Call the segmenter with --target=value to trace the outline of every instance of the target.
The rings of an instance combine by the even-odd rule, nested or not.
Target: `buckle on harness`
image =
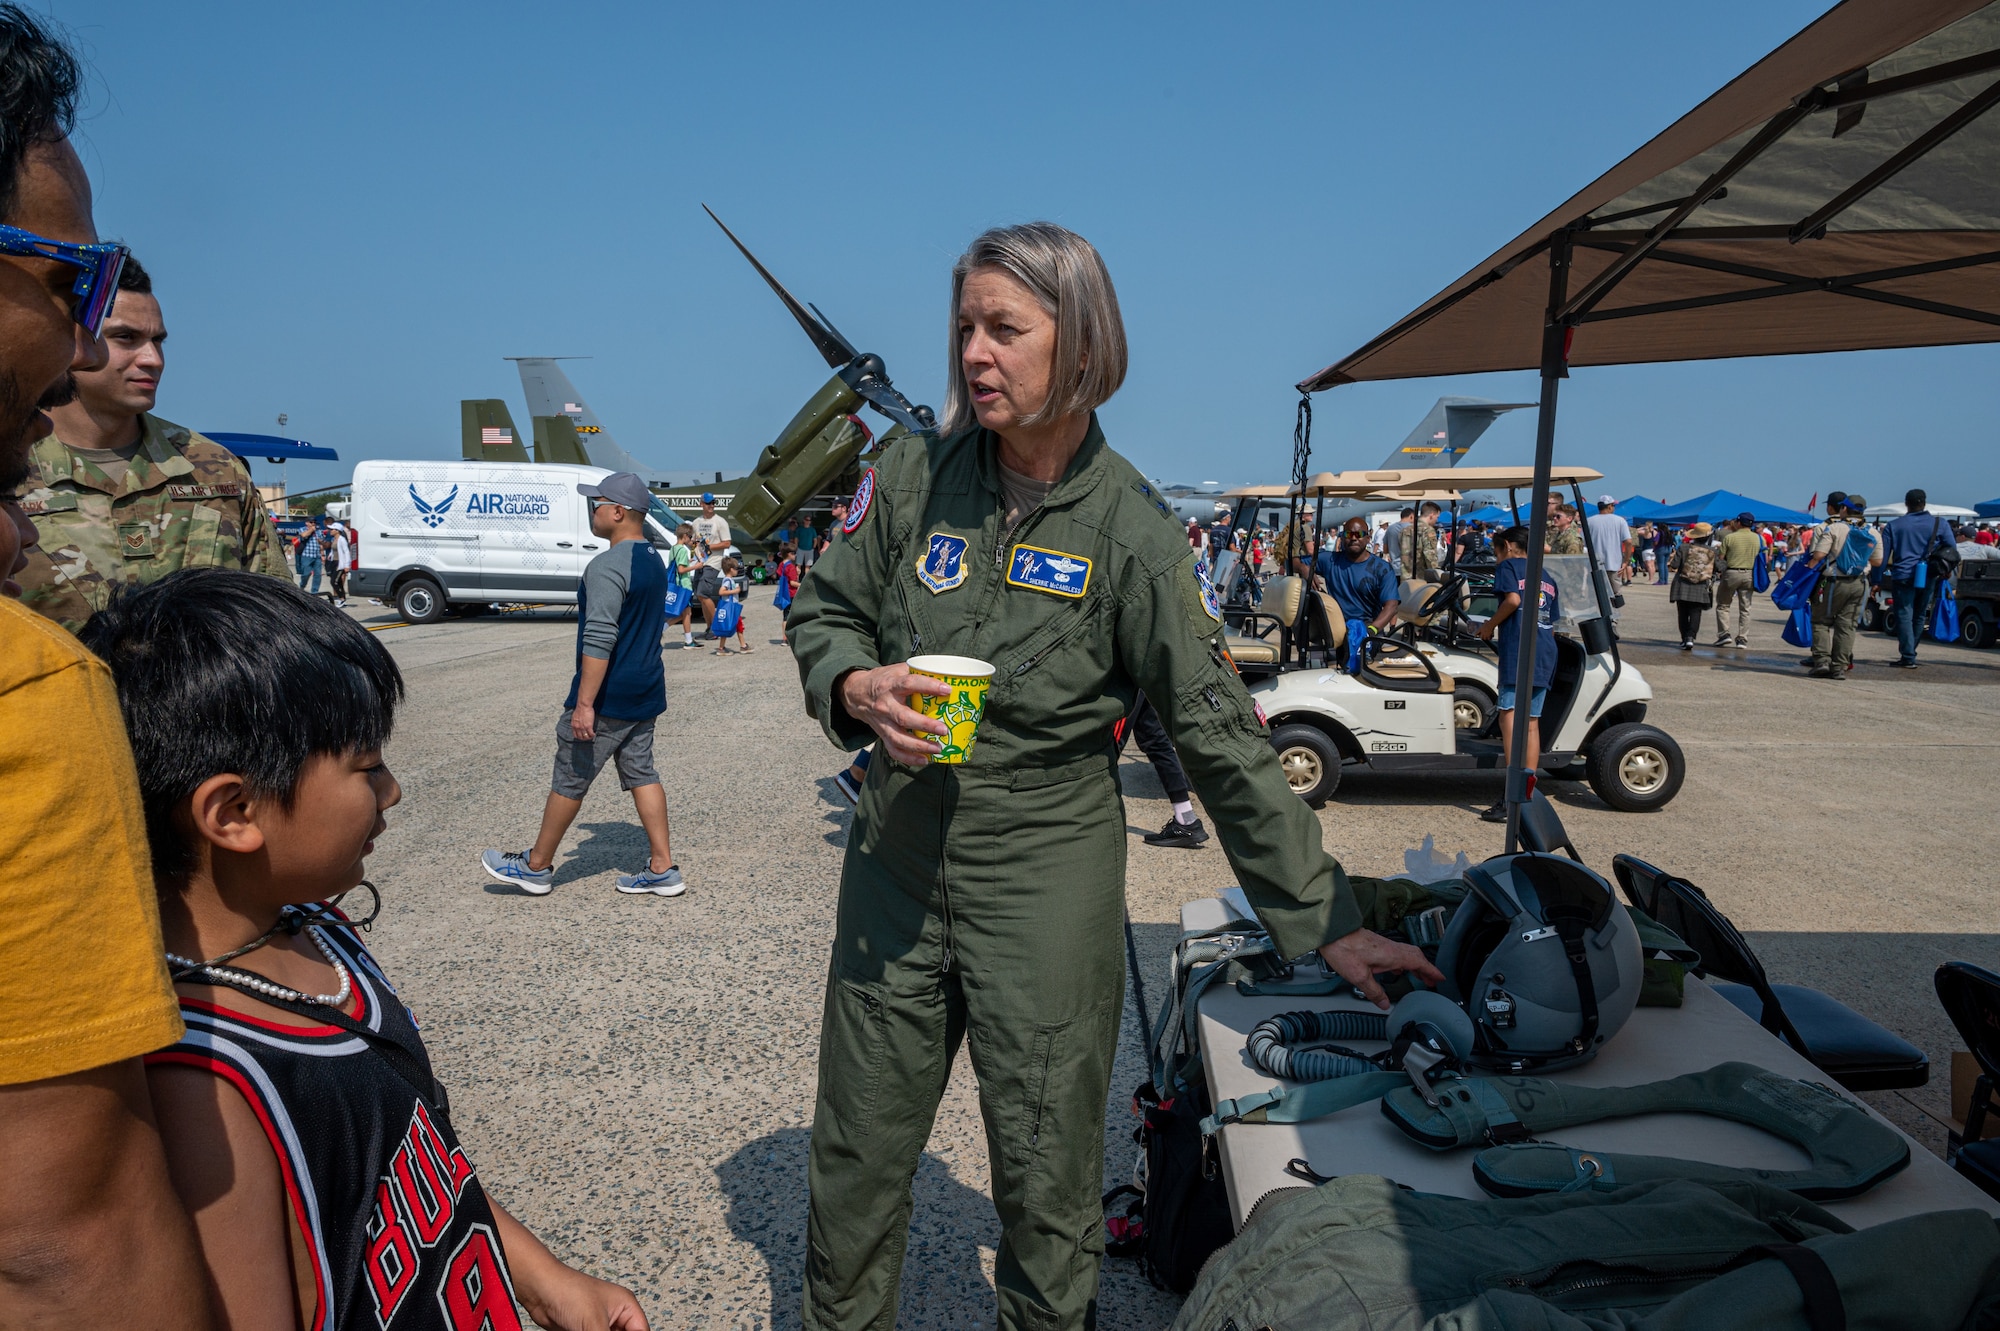
[[[1200,1120],[1199,1130],[1205,1138],[1213,1136],[1221,1126],[1246,1121],[1250,1115],[1266,1110],[1272,1105],[1281,1102],[1285,1097],[1285,1089],[1281,1084],[1269,1090],[1219,1102],[1213,1114]]]

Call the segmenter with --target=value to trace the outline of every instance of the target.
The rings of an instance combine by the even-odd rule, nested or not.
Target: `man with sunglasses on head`
[[[282,548],[244,462],[214,441],[152,414],[163,370],[167,332],[148,272],[128,256],[116,282],[117,294],[99,335],[105,362],[75,375],[75,399],[51,411],[57,432],[34,446],[35,477],[22,495],[22,506],[38,527],[40,549],[20,578],[25,604],[75,631],[120,587],[148,584],[184,567],[224,566],[288,577]]]
[[[172,1188],[140,1057],[177,1041],[184,1030],[165,963],[134,766],[108,669],[67,633],[11,599],[36,534],[15,500],[32,471],[28,452],[52,427],[43,409],[66,401],[71,374],[98,371],[107,355],[96,335],[115,287],[123,250],[96,244],[88,179],[66,136],[74,120],[81,72],[74,57],[37,19],[13,4],[0,4],[0,772],[0,978],[0,1293],[0,1327],[133,1324],[198,1330],[212,1321],[191,1222]]]

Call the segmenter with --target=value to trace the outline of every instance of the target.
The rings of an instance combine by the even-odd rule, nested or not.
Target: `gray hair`
[[[1026,286],[1055,323],[1056,334],[1048,400],[1021,424],[1036,426],[1073,414],[1087,413],[1111,398],[1123,383],[1128,362],[1127,343],[1115,290],[1101,256],[1085,238],[1049,221],[989,229],[977,237],[953,266],[949,324],[948,387],[941,433],[951,436],[977,425],[960,354],[959,305],[965,280],[976,268],[998,268]]]

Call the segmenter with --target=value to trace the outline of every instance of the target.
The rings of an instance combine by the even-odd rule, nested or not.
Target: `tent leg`
[[[1516,705],[1512,714],[1511,756],[1506,775],[1507,812],[1505,854],[1519,850],[1520,809],[1532,794],[1531,774],[1524,761],[1530,723],[1547,523],[1547,499],[1550,489],[1559,383],[1568,374],[1566,358],[1569,327],[1557,319],[1565,300],[1572,245],[1569,231],[1559,231],[1550,244],[1550,289],[1544,331],[1529,539],[1518,626],[1519,644],[1514,685]]]

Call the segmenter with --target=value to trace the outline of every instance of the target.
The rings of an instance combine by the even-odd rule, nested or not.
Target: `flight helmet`
[[[1467,894],[1447,924],[1437,958],[1445,994],[1466,1007],[1474,1029],[1473,1066],[1509,1073],[1540,1073],[1587,1061],[1630,1017],[1641,989],[1642,955],[1635,926],[1606,881],[1576,861],[1554,855],[1528,852],[1492,858],[1465,872]]]

